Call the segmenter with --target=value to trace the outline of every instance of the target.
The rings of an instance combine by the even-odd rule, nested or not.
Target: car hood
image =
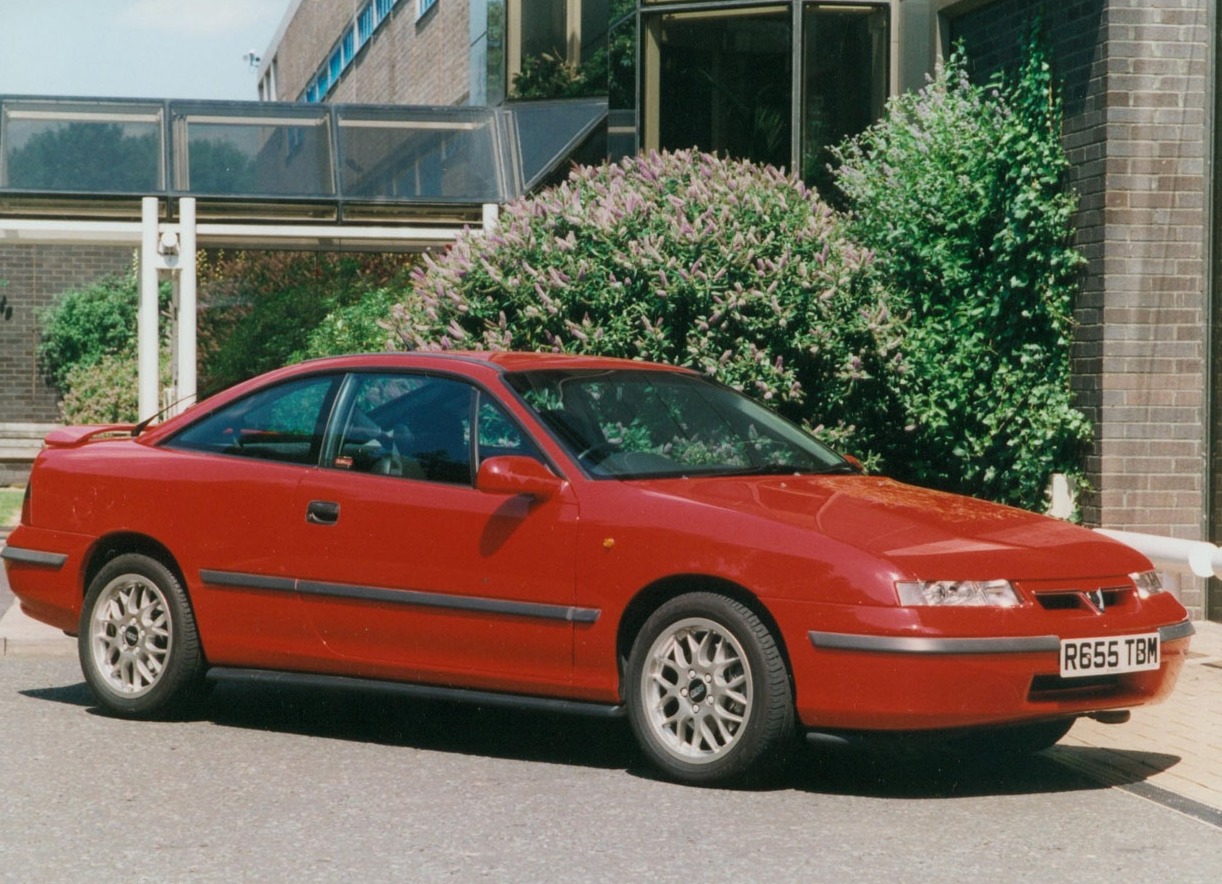
[[[804,546],[811,544],[811,533],[885,560],[912,577],[922,579],[1068,579],[1129,574],[1152,567],[1142,554],[1089,530],[1034,513],[971,498],[926,489],[883,478],[858,475],[706,478],[650,482],[652,490],[669,497],[754,517],[797,530]]]

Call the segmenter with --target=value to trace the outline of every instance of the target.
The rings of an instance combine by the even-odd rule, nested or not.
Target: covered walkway
[[[278,104],[271,103],[0,97],[0,244],[129,245],[140,250],[141,290],[139,341],[141,419],[153,415],[169,402],[190,403],[196,394],[196,249],[209,248],[417,251],[451,242],[462,228],[494,225],[499,207],[547,181],[590,148],[597,154],[605,136],[606,100],[532,102],[493,108]],[[176,322],[174,388],[159,392],[157,373],[157,280],[167,273],[174,281]]]

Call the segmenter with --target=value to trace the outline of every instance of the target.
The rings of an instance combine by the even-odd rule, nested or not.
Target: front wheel
[[[694,785],[719,785],[741,780],[781,761],[793,733],[794,711],[787,669],[778,645],[766,625],[747,607],[722,595],[701,592],[680,596],[662,605],[646,622],[635,640],[628,662],[626,693],[629,720],[641,747],[653,763],[672,779]]]
[[[160,562],[142,555],[125,553],[106,564],[91,582],[82,610],[78,641],[78,650],[83,673],[99,704],[111,713],[128,717],[146,717],[172,712],[184,704],[200,681],[202,656],[194,618],[185,592],[175,575]]]

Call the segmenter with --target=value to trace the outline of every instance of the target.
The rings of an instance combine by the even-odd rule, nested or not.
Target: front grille
[[[1128,602],[1133,590],[1127,587],[1113,587],[1096,590],[1076,589],[1065,590],[1035,591],[1034,598],[1045,610],[1083,610],[1095,612],[1101,609],[1105,611],[1122,606]]]

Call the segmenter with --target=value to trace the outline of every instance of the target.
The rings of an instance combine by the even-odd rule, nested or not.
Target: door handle
[[[306,521],[311,524],[332,525],[338,521],[340,510],[340,503],[331,501],[314,500],[309,502],[307,509]]]

